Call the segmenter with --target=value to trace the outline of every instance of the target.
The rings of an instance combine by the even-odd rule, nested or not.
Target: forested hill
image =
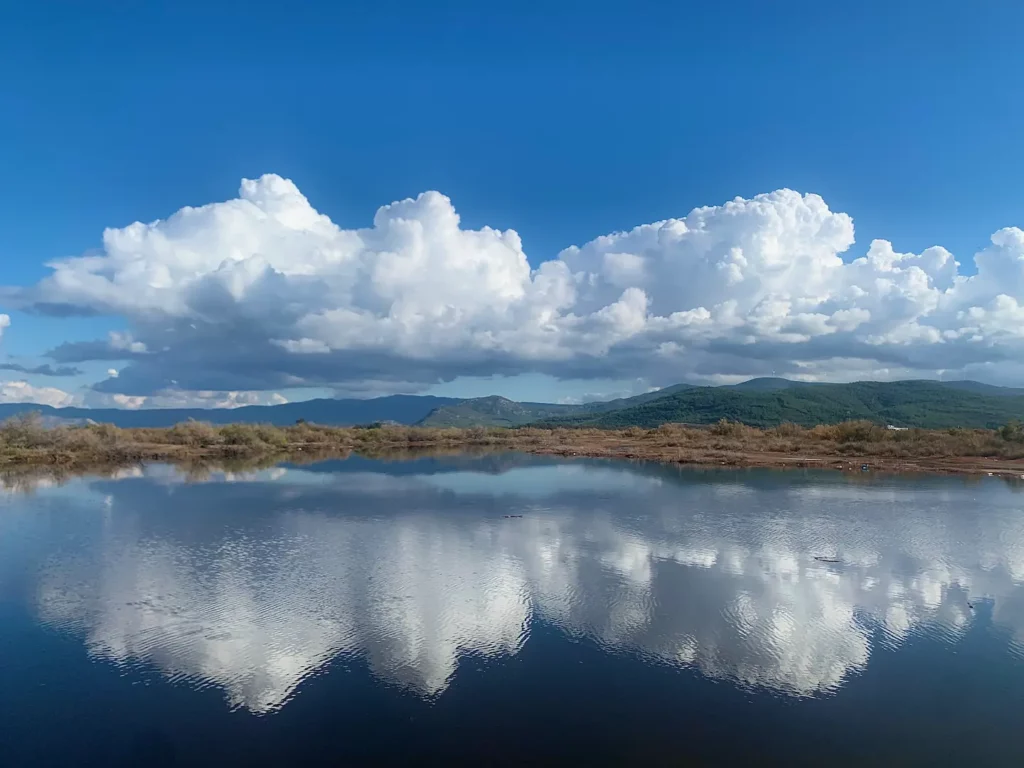
[[[1015,419],[1024,420],[1024,391],[967,381],[941,382],[931,381],[859,382],[847,384],[822,384],[763,378],[731,386],[703,387],[684,384],[613,401],[573,405],[517,402],[496,396],[464,400],[429,396],[397,395],[365,400],[321,399],[270,406],[250,406],[233,409],[166,409],[134,410],[71,408],[58,409],[32,404],[0,404],[0,420],[27,411],[39,411],[49,423],[109,422],[122,427],[166,427],[191,418],[216,424],[245,423],[293,424],[298,420],[338,426],[390,422],[442,427],[517,426],[529,424],[602,427],[655,426],[669,422],[707,424],[726,419],[766,428],[786,421],[808,426],[861,418],[894,425],[933,428],[964,427],[997,427]]]
[[[521,402],[516,402],[500,396],[489,396],[465,400],[439,407],[419,422],[419,426],[436,427],[471,427],[476,426],[499,427],[512,427],[519,426],[545,418],[573,414],[580,406]]]
[[[419,422],[419,426],[440,427],[467,427],[476,426],[499,427],[515,427],[550,418],[559,418],[584,414],[592,415],[629,407],[663,397],[693,386],[686,383],[630,397],[577,405],[517,402],[502,397],[493,396],[469,399],[446,405],[440,406]]]
[[[901,381],[895,382],[858,382],[846,384],[813,384],[761,379],[733,387],[693,387],[622,409],[600,413],[582,413],[542,422],[547,425],[588,426],[607,428],[635,426],[652,427],[668,422],[706,424],[726,419],[760,427],[768,427],[787,422],[810,426],[860,418],[900,426],[931,428],[994,428],[1014,419],[1024,419],[1024,391],[982,386],[971,387],[972,382]]]

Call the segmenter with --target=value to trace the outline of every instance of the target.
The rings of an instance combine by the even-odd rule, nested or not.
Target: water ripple
[[[833,693],[867,666],[878,647],[899,648],[912,636],[956,645],[978,619],[970,601],[989,596],[993,620],[1007,635],[1010,652],[1020,654],[1024,635],[1024,522],[1013,500],[992,489],[982,513],[947,482],[942,493],[902,485],[856,486],[824,482],[762,487],[740,483],[645,481],[642,475],[584,467],[568,473],[544,472],[528,492],[529,470],[518,470],[491,495],[483,477],[346,472],[333,475],[298,469],[158,492],[174,478],[131,477],[80,493],[64,525],[75,534],[56,536],[33,569],[34,609],[54,629],[84,637],[89,653],[130,671],[148,664],[175,684],[222,689],[229,706],[263,714],[279,710],[334,659],[361,660],[379,679],[427,698],[442,695],[462,666],[521,653],[537,620],[603,648],[700,673],[736,685],[798,697]],[[44,488],[29,504],[47,500]]]

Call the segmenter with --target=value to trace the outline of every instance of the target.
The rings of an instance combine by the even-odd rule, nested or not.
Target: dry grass
[[[957,463],[969,469],[1024,459],[1024,427],[1014,423],[997,430],[888,430],[865,420],[806,428],[787,423],[765,431],[725,420],[706,429],[669,424],[653,429],[600,430],[596,429],[485,428],[451,429],[386,426],[374,428],[341,428],[302,423],[287,427],[245,424],[217,426],[191,420],[168,429],[122,429],[109,425],[45,428],[37,415],[29,414],[0,424],[0,466],[39,464],[75,466],[119,465],[150,460],[197,461],[228,458],[278,460],[282,458],[336,456],[356,452],[373,455],[429,449],[461,450],[479,448],[565,455],[622,457],[670,462],[745,465],[771,464],[828,465],[867,459],[893,467],[909,461],[916,468],[957,469]]]

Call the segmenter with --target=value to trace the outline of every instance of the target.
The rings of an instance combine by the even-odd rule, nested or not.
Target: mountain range
[[[792,382],[775,379],[758,379],[731,387],[692,387],[679,390],[666,396],[601,413],[577,413],[558,419],[545,419],[544,424],[553,425],[617,428],[633,426],[654,427],[664,423],[711,424],[723,418],[759,427],[770,427],[786,422],[809,426],[861,419],[903,427],[942,428],[995,428],[1015,419],[1024,419],[1024,390],[994,387],[973,382],[904,381],[837,384]]]
[[[0,404],[0,420],[29,411],[39,411],[49,423],[112,423],[122,427],[166,427],[192,418],[213,423],[266,423],[283,426],[302,420],[324,424],[346,426],[385,422],[436,427],[517,426],[532,424],[551,426],[614,428],[633,426],[651,427],[666,423],[711,424],[723,418],[765,428],[787,421],[808,426],[864,418],[897,426],[936,428],[994,428],[1014,419],[1024,419],[1024,389],[1000,387],[972,381],[931,381],[859,382],[840,384],[798,382],[779,378],[758,378],[734,385],[712,387],[681,384],[627,398],[578,405],[520,402],[497,396],[466,399],[411,395],[395,395],[372,399],[319,399],[272,406],[247,406],[234,409],[145,409],[141,410],[61,408],[31,404]]]
[[[300,419],[314,423],[347,426],[383,421],[392,421],[402,424],[416,424],[440,407],[457,404],[464,401],[454,398],[408,395],[394,395],[371,399],[317,399],[270,406],[246,406],[230,409],[114,409],[58,408],[35,404],[0,404],[0,419],[31,411],[38,411],[46,418],[57,418],[72,422],[82,422],[89,420],[99,423],[111,423],[124,428],[145,427],[166,427],[191,419],[217,424],[240,423],[261,423],[285,426],[293,424]]]

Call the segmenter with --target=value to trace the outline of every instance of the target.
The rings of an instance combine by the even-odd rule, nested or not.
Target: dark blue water
[[[268,765],[420,763],[779,764],[1024,765],[1024,494],[1000,479],[899,478],[771,471],[705,472],[651,466],[501,456],[380,463],[361,459],[192,478],[163,465],[57,484],[20,482],[0,493],[0,765]]]

